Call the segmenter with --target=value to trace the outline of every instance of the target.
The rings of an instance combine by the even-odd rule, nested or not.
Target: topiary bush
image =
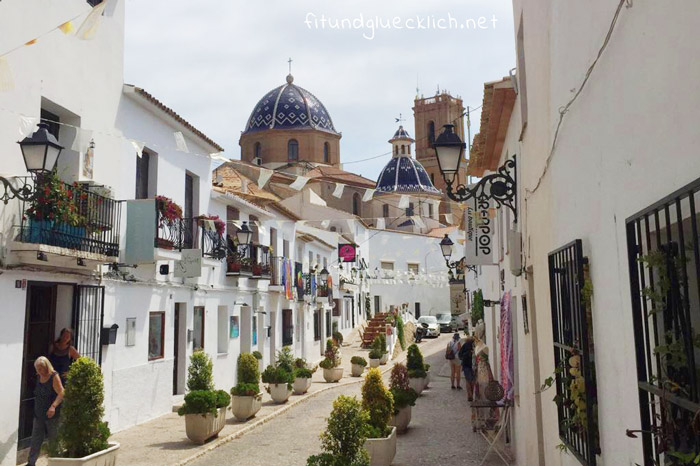
[[[281,350],[277,352],[277,361],[276,365],[291,373],[293,372],[295,365],[295,358],[293,354],[292,350],[290,346],[284,346]]]
[[[301,367],[303,368],[295,368],[294,371],[294,378],[311,378],[313,374],[313,371],[305,367]]]
[[[416,344],[413,344],[408,347],[407,361],[406,366],[408,370],[408,377],[413,378],[422,378],[426,377],[426,368],[424,363],[423,356],[419,348]]]
[[[285,368],[278,365],[269,365],[262,374],[262,382],[270,384],[282,384],[286,383],[291,389],[291,384],[294,380],[293,373],[289,371]]]
[[[57,438],[50,444],[50,453],[52,457],[79,458],[107,449],[110,431],[106,423],[102,421],[104,414],[104,384],[102,372],[95,361],[87,357],[81,357],[72,363],[68,372],[62,407],[61,421],[59,425]]]
[[[231,394],[235,396],[252,396],[256,395],[260,392],[259,385],[260,376],[257,359],[253,354],[247,353],[241,353],[238,358],[237,363],[237,385],[231,389]]]
[[[216,395],[216,407],[219,408],[227,407],[230,404],[231,400],[231,396],[224,390],[217,390],[214,392]]]
[[[331,369],[339,366],[341,362],[341,358],[338,354],[338,347],[332,339],[328,339],[326,345],[326,350],[324,354],[325,358],[319,365],[321,367],[325,369]]]
[[[323,454],[308,457],[307,466],[369,466],[370,462],[368,454],[364,447],[364,443],[367,437],[367,423],[369,419],[368,413],[363,409],[361,404],[355,397],[340,396],[334,401],[332,411],[328,419],[326,430],[320,436],[322,444]]]
[[[404,329],[404,323],[402,318],[400,314],[399,313],[396,317],[396,323],[398,340],[401,347],[402,351],[406,349]]]
[[[364,367],[368,364],[366,360],[363,358],[359,356],[353,356],[351,359],[351,364],[354,364],[359,365]]]
[[[263,357],[262,353],[258,351],[255,351],[251,354],[258,360],[262,360],[263,358]]]
[[[380,341],[380,347],[383,353],[384,354],[385,354],[389,351],[387,351],[387,346],[386,335],[383,333],[382,333],[378,335],[378,337]]]
[[[408,370],[405,365],[400,363],[394,365],[391,372],[390,381],[390,391],[394,400],[394,414],[397,414],[399,410],[407,406],[414,406],[418,395],[409,385],[408,374]]]
[[[217,414],[217,405],[218,397],[216,392],[209,390],[195,390],[187,393],[184,398],[185,402],[178,410],[178,414],[181,416],[189,414]]]
[[[483,293],[481,289],[479,289],[474,292],[473,296],[471,314],[470,314],[472,326],[475,327],[478,322],[484,318],[484,312]]]
[[[368,430],[368,438],[383,438],[389,435],[392,430],[387,426],[391,416],[394,411],[394,403],[393,396],[385,386],[382,379],[381,373],[378,368],[370,368],[362,386],[362,406],[369,413]]]
[[[188,374],[187,387],[188,391],[214,390],[212,371],[213,365],[210,357],[205,352],[198,350],[193,353],[190,358],[190,364],[188,368]]]

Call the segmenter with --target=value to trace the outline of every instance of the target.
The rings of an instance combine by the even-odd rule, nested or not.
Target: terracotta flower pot
[[[56,458],[48,457],[48,466],[115,466],[117,461],[117,453],[120,446],[119,443],[113,442],[109,442],[109,447],[106,449],[81,458]]]
[[[193,442],[199,444],[203,444],[209,439],[218,435],[220,431],[224,428],[226,419],[226,411],[227,407],[218,408],[218,413],[215,415],[209,413],[205,414],[185,414],[186,432],[187,437]]]
[[[365,441],[364,448],[368,451],[370,458],[370,466],[390,466],[396,454],[397,438],[397,430],[395,426],[387,438],[369,439],[369,438]]]

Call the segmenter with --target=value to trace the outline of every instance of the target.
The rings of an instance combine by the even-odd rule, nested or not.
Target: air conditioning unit
[[[253,164],[258,166],[262,166],[263,161],[262,160],[260,157],[254,157],[252,161]]]

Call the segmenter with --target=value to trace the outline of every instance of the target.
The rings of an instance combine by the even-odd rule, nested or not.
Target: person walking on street
[[[451,342],[447,344],[445,357],[449,362],[451,370],[451,389],[462,389],[461,384],[460,365],[460,361],[457,356],[459,354],[461,347],[459,333],[455,333]]]
[[[473,365],[474,342],[473,337],[468,335],[464,341],[458,354],[461,364],[462,370],[464,374],[468,399],[469,402],[473,401],[474,384],[475,376]]]
[[[34,365],[37,375],[37,381],[34,393],[35,397],[34,404],[34,415],[29,458],[27,466],[34,466],[40,453],[42,444],[46,438],[50,441],[56,437],[59,419],[60,407],[64,394],[63,386],[60,378],[48,358],[41,356],[35,361]]]

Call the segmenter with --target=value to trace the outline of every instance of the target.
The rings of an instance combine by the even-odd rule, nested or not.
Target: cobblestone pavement
[[[421,344],[421,349],[431,367],[432,378],[431,388],[424,393],[413,409],[412,421],[407,434],[399,436],[397,452],[393,465],[479,465],[486,450],[486,443],[478,434],[472,433],[465,391],[450,390],[449,368],[445,362],[443,349],[449,339],[449,335],[445,335],[436,340],[428,340]],[[320,452],[319,434],[325,427],[332,403],[340,394],[360,396],[360,384],[352,384],[327,391],[308,401],[292,408],[264,425],[207,453],[190,464],[198,466],[238,464],[256,466],[275,464],[293,465],[305,465],[308,456]],[[497,465],[498,458],[494,454],[485,465]]]

